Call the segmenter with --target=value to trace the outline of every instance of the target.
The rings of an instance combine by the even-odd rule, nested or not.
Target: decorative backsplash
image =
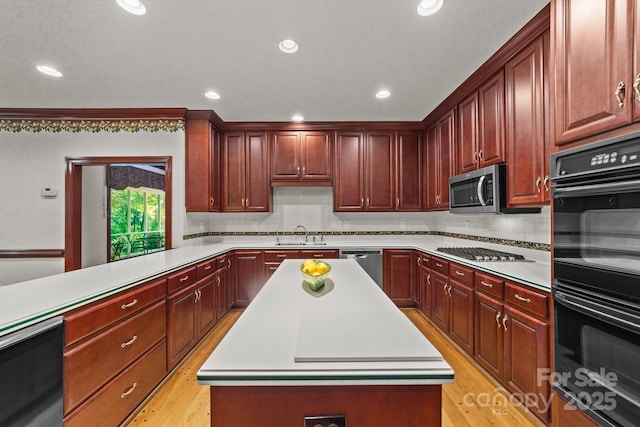
[[[120,132],[176,132],[184,129],[184,120],[0,120],[0,131],[6,131],[14,133],[21,132],[29,132],[33,133],[44,132],[51,132],[55,133],[64,132],[70,132],[74,133],[83,132],[95,133],[104,131],[113,133]]]

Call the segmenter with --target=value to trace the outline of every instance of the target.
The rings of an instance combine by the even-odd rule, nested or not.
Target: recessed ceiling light
[[[35,67],[38,71],[44,74],[54,77],[62,77],[62,73],[56,69],[52,67],[43,65],[39,65]]]
[[[427,16],[435,14],[443,5],[443,0],[422,0],[417,8],[417,13],[422,16]]]
[[[283,40],[279,43],[279,48],[282,52],[287,53],[293,53],[297,52],[299,47],[297,43],[293,40],[287,39]]]
[[[300,114],[294,114],[296,115],[292,116],[292,121],[297,122],[302,122],[304,121],[304,117]]]
[[[205,94],[205,97],[210,98],[208,99],[216,100],[221,98],[220,94],[216,93],[218,92],[211,91],[207,91]]]
[[[138,0],[116,0],[117,4],[123,9],[128,12],[135,15],[142,15],[146,14],[146,7]]]
[[[390,92],[387,90],[381,90],[377,92],[375,96],[379,99],[384,99],[389,97],[390,96]]]

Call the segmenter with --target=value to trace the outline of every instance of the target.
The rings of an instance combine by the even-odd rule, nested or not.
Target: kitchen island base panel
[[[441,426],[441,385],[377,385],[371,386],[233,386],[211,387],[211,427],[232,426],[236,427],[271,426],[303,426],[305,416],[346,415],[347,425],[356,426],[388,426],[419,427]]]

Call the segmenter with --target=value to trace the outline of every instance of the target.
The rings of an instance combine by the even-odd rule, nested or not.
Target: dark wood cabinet
[[[207,119],[187,119],[185,123],[185,204],[187,212],[194,212],[221,211],[221,163],[220,134],[214,126]]]
[[[458,133],[456,143],[456,152],[457,166],[456,170],[451,172],[458,174],[477,169],[479,167],[478,148],[478,93],[474,92],[469,96],[458,104]]]
[[[268,146],[265,132],[230,132],[225,134],[223,148],[224,171],[223,188],[223,210],[229,212],[244,212],[248,211],[257,212],[269,212],[271,208],[271,188],[269,182],[269,163]]]
[[[432,296],[432,289],[430,263],[432,257],[428,254],[418,251],[417,254],[417,293],[417,306],[427,317],[431,318]]]
[[[364,198],[365,190],[364,183],[365,175],[364,158],[362,154],[364,151],[364,134],[361,132],[338,132],[336,135],[335,146],[335,178],[333,187],[334,199],[334,211],[345,212],[358,212],[364,210]]]
[[[264,257],[262,251],[246,250],[236,250],[234,256],[234,264],[236,292],[236,298],[235,305],[242,307],[246,307],[253,299],[261,289],[265,283],[264,276]]]
[[[383,261],[384,265],[383,272],[383,289],[390,299],[399,306],[414,306],[415,300],[415,257],[412,250],[393,249],[393,250],[383,250]]]
[[[167,369],[170,370],[194,347],[198,339],[198,335],[196,315],[196,289],[197,285],[193,285],[171,295],[167,299]]]
[[[449,330],[449,334],[455,342],[459,344],[468,354],[473,354],[474,346],[474,327],[475,323],[474,312],[474,299],[473,282],[474,270],[451,262],[450,266],[448,295],[450,299],[449,306],[450,313]]]
[[[395,185],[396,203],[395,207],[397,211],[421,211],[423,204],[422,177],[423,163],[421,133],[414,131],[397,132],[396,153],[396,163],[395,168],[396,174]]]
[[[548,140],[545,134],[545,106],[544,97],[545,53],[549,51],[545,42],[549,42],[547,36],[542,36],[520,51],[505,67],[506,142],[507,150],[507,202],[509,206],[540,206],[548,201],[549,178],[548,169]]]
[[[365,135],[365,149],[363,154],[365,159],[365,176],[364,183],[365,187],[364,200],[364,210],[371,211],[391,211],[395,210],[396,201],[395,196],[395,136],[393,132],[367,132]]]
[[[504,310],[502,302],[480,292],[476,291],[475,296],[475,360],[496,378],[501,380],[504,376],[504,334],[501,328],[500,322],[502,318]]]
[[[505,113],[504,106],[505,98],[504,91],[505,87],[504,76],[504,72],[501,70],[483,84],[478,91],[478,149],[477,156],[479,160],[479,166],[483,167],[494,164],[506,161],[505,150]]]
[[[559,0],[553,2],[552,21],[554,28],[554,91],[555,145],[561,145],[628,124],[639,114],[639,100],[634,90],[640,68],[633,61],[638,61],[638,38],[634,36],[640,23],[636,20],[634,30],[634,12],[639,13],[634,0],[599,0],[581,1]]]
[[[297,183],[310,181],[317,185],[331,185],[332,173],[332,148],[330,132],[294,131],[279,131],[271,133],[271,181],[273,186],[284,185],[296,185]]]
[[[448,179],[452,174],[454,169],[453,158],[453,145],[455,141],[455,119],[456,107],[450,110],[431,127],[426,132],[426,145],[424,166],[427,172],[424,175],[425,179],[423,186],[425,205],[425,210],[445,210],[449,208],[449,194]]]
[[[448,334],[450,318],[450,306],[449,283],[449,277],[436,273],[432,270],[430,281],[432,285],[432,293],[431,316],[432,321],[444,332]]]
[[[218,275],[214,275],[199,282],[195,290],[196,296],[196,320],[197,340],[203,337],[215,324],[217,320],[219,295],[218,288]]]

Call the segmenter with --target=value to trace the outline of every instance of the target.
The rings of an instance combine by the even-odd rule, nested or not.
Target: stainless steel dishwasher
[[[378,285],[381,289],[383,286],[383,250],[380,248],[345,248],[340,250],[340,258],[353,259],[361,266]]]

